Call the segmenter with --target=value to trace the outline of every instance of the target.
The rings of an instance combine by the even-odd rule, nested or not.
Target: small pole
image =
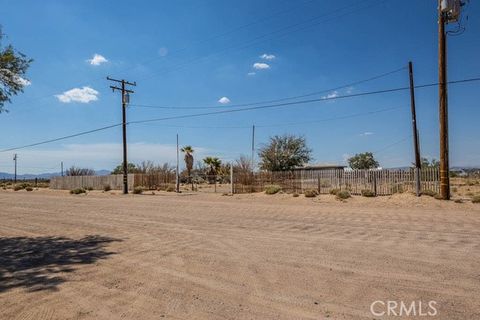
[[[63,162],[63,160],[61,163],[61,175],[63,178],[64,174]]]
[[[231,193],[233,196],[234,192],[234,187],[233,172],[233,161],[230,165],[230,175],[231,189]]]
[[[17,161],[18,157],[17,154],[14,154],[14,158],[13,159],[15,164],[14,167],[14,184],[18,183],[17,182]]]
[[[411,104],[412,127],[413,131],[413,136],[415,159],[415,172],[416,192],[416,196],[420,196],[421,189],[420,176],[421,162],[419,142],[419,135],[417,127],[416,113],[415,98],[414,82],[413,73],[413,64],[410,60],[409,65],[409,77]]]

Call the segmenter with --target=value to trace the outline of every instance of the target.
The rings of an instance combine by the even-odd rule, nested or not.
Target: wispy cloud
[[[227,104],[231,102],[231,100],[227,97],[226,98],[225,96],[221,98],[217,101],[221,104]]]
[[[257,70],[262,70],[269,69],[270,67],[270,65],[266,63],[265,63],[258,62],[253,64],[253,68]]]
[[[261,55],[260,58],[267,60],[273,60],[277,57],[276,56],[272,54],[267,54],[265,53]]]
[[[21,85],[25,87],[26,86],[27,86],[31,85],[31,81],[30,81],[27,79],[25,79],[21,77],[17,77],[15,81]]]
[[[256,75],[256,72],[251,72],[247,73],[248,76],[252,76]]]
[[[94,54],[94,56],[90,59],[86,60],[92,65],[97,66],[107,62],[109,61],[103,56],[99,54]]]
[[[87,103],[98,100],[99,92],[92,88],[87,86],[80,88],[75,88],[64,92],[64,93],[56,95],[55,96],[60,102],[67,103],[76,102],[83,103]]]
[[[359,134],[362,136],[370,136],[375,134],[372,132],[365,132],[363,133]]]
[[[321,97],[324,99],[333,99],[339,96],[339,95],[338,91],[334,91],[330,93],[325,96]]]
[[[23,78],[17,74],[13,73],[11,70],[3,68],[0,68],[0,80],[7,82],[8,81],[11,79],[21,86],[27,86],[31,85],[31,82],[28,80],[24,78]]]

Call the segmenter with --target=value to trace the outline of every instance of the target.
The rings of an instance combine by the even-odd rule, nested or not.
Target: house
[[[321,163],[317,163],[319,164],[307,164],[303,166],[294,168],[293,170],[295,171],[306,172],[311,172],[329,170],[344,170],[348,166],[335,164]]]

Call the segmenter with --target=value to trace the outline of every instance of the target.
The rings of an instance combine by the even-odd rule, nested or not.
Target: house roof
[[[294,170],[318,170],[337,169],[343,169],[347,167],[344,165],[335,164],[325,163],[318,163],[316,164],[306,164],[303,166],[294,168]]]

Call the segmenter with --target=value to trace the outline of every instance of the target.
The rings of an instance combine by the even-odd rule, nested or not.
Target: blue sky
[[[128,121],[184,115],[208,111],[213,109],[181,109],[181,107],[212,107],[216,110],[235,109],[236,104],[278,99],[338,87],[405,67],[410,59],[414,62],[416,85],[437,82],[437,13],[435,0],[303,1],[258,0],[228,1],[215,0],[147,1],[18,1],[2,1],[0,8],[1,23],[6,36],[2,44],[11,43],[34,60],[27,77],[31,84],[6,107],[11,111],[0,115],[1,149],[19,146],[121,122],[120,94],[110,91],[106,75],[137,82],[128,112]],[[197,159],[210,154],[229,162],[242,154],[250,155],[251,125],[256,124],[256,148],[260,147],[271,135],[289,133],[305,136],[316,162],[343,163],[348,156],[362,151],[373,151],[383,167],[409,166],[413,158],[408,90],[394,93],[326,101],[268,109],[155,122],[128,126],[129,160],[136,162],[148,160],[173,163],[175,158],[175,135],[179,133],[181,145],[193,145],[197,150]],[[20,174],[58,171],[61,163],[109,170],[121,162],[121,127],[35,147],[18,150]],[[456,166],[480,166],[478,82],[449,86],[451,165]],[[449,81],[480,76],[479,44],[478,40],[480,5],[473,1],[465,11],[469,18],[463,35],[448,37]],[[438,108],[437,87],[416,90],[422,156],[438,158]],[[308,97],[321,98],[408,86],[408,74],[406,69],[377,80]],[[13,172],[13,152],[0,153],[0,171]],[[172,106],[168,109],[141,108],[136,105]],[[218,102],[224,96],[231,102],[224,104]]]

